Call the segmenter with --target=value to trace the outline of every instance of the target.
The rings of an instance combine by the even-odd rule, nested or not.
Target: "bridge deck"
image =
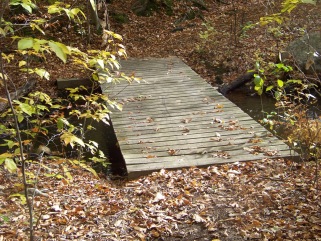
[[[263,158],[288,157],[293,154],[287,145],[273,135],[207,83],[189,67],[176,57],[171,57],[164,59],[135,59],[122,62],[122,71],[128,73],[135,72],[136,76],[144,80],[140,83],[122,83],[110,86],[103,86],[104,91],[124,105],[122,112],[114,111],[111,116],[113,124],[120,147],[122,153],[126,163],[128,173],[130,177],[164,168],[168,169],[192,166],[204,166],[222,163],[263,159]]]

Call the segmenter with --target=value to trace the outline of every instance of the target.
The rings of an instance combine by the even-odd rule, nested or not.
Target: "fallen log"
[[[220,86],[218,90],[224,95],[225,95],[229,92],[240,87],[245,84],[251,81],[252,81],[253,78],[255,73],[253,72],[249,72],[239,77],[235,80],[229,84],[227,85]]]

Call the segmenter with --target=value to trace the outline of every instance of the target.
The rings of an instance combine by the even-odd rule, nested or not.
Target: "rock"
[[[44,145],[41,145],[37,148],[36,153],[39,155],[51,155],[51,149],[48,147]]]
[[[321,73],[321,32],[316,32],[305,35],[301,38],[297,39],[290,43],[288,47],[286,48],[286,52],[282,54],[282,58],[285,62],[292,56],[298,67],[305,73],[314,74],[315,72],[320,75]]]

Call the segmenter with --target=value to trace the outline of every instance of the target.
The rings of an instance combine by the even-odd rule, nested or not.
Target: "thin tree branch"
[[[33,205],[28,196],[28,190],[26,174],[26,161],[24,157],[24,153],[21,135],[20,132],[19,124],[16,112],[14,108],[8,86],[7,77],[6,79],[3,63],[2,52],[0,52],[0,71],[2,74],[3,78],[3,82],[5,89],[7,99],[14,118],[14,125],[16,132],[16,136],[19,144],[20,152],[20,157],[22,165],[22,180],[24,188],[24,194],[26,198],[27,205],[29,214],[30,241],[34,241],[33,218]]]

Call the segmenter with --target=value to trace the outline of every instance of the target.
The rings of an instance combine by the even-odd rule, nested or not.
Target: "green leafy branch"
[[[63,3],[58,1],[57,0],[54,4],[49,6],[48,9],[48,13],[51,14],[57,14],[55,13],[61,14],[62,12],[66,14],[69,19],[69,20],[73,20],[77,23],[80,24],[83,22],[82,19],[82,17],[85,21],[87,18],[86,16],[81,9],[77,8],[69,8],[72,7],[68,4]]]
[[[36,4],[35,4],[30,0],[10,0],[9,3],[10,6],[16,6],[14,7],[20,6],[24,9],[29,13],[32,13],[33,10],[38,8],[37,7]]]
[[[282,5],[282,7],[279,13],[277,13],[267,16],[261,17],[259,22],[262,26],[275,22],[278,24],[282,24],[282,23],[289,18],[283,14],[289,14],[300,4],[311,4],[316,5],[316,0],[284,0],[281,5]]]

